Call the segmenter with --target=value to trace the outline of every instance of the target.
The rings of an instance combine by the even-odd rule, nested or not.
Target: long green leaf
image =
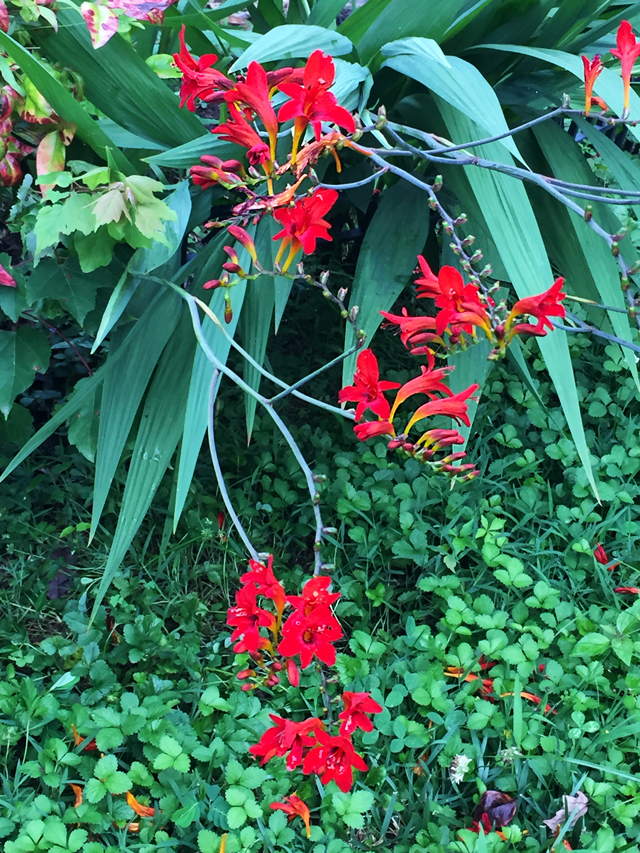
[[[93,498],[91,538],[95,535],[102,511],[137,411],[157,362],[176,325],[182,307],[180,297],[168,290],[162,290],[116,349],[121,353],[118,362],[105,381],[101,408]]]
[[[332,56],[339,56],[351,53],[353,46],[350,40],[336,32],[323,27],[300,25],[284,25],[270,30],[247,49],[230,67],[229,72],[232,73],[246,67],[253,61],[264,62],[296,58],[308,58],[314,50],[319,49]]]
[[[553,276],[533,210],[521,183],[495,171],[470,166],[464,167],[479,204],[493,235],[495,243],[517,294],[521,298],[539,293],[551,285]],[[582,463],[595,495],[597,490],[593,476],[567,340],[565,332],[555,331],[538,340],[542,355],[561,402],[562,408]],[[465,115],[441,99],[436,98],[452,139],[458,143],[480,137],[480,128]],[[511,164],[513,160],[503,146],[493,143],[483,147],[483,156],[496,161]]]
[[[126,174],[134,174],[134,168],[125,156],[76,99],[61,84],[42,63],[11,37],[0,31],[0,45],[19,66],[46,99],[60,117],[77,126],[77,136],[88,145],[106,162],[108,150],[119,170]]]
[[[186,306],[182,306],[180,321],[162,355],[144,405],[124,492],[119,518],[106,567],[96,594],[92,614],[94,616],[139,528],[176,449],[182,430],[182,423],[178,413],[183,412],[186,403],[188,388],[184,378],[191,365],[196,344]]]
[[[432,39],[410,38],[385,44],[381,51],[386,58],[382,66],[392,68],[424,85],[451,105],[455,107],[482,128],[486,136],[499,135],[509,130],[496,94],[481,73],[470,63],[457,57],[444,55]],[[512,138],[508,137],[502,143],[516,158],[521,157]]]
[[[186,169],[199,162],[201,156],[206,154],[218,156],[222,159],[235,159],[242,156],[242,149],[234,143],[220,140],[215,136],[209,134],[183,145],[175,147],[156,155],[149,156],[145,161],[152,165],[171,168]]]
[[[315,25],[323,27],[329,27],[333,24],[334,26],[338,14],[341,12],[345,5],[344,0],[317,0],[309,16],[305,22],[306,25]]]
[[[81,74],[85,82],[87,99],[119,125],[141,137],[169,146],[182,144],[205,134],[206,130],[198,118],[186,109],[180,109],[177,97],[144,61],[124,38],[116,33],[107,44],[96,51],[92,46],[87,27],[77,11],[66,9],[58,13],[60,27],[57,33],[49,32],[38,37],[39,42],[48,56],[66,66],[73,68]]]
[[[468,414],[470,422],[470,426],[463,425],[455,427],[465,440],[465,444],[461,447],[455,449],[465,449],[472,430],[475,417],[484,386],[494,363],[487,358],[492,348],[489,341],[483,339],[477,344],[450,356],[447,360],[447,364],[455,368],[449,376],[449,386],[454,393],[459,393],[475,383],[479,385],[478,391],[474,394],[475,399],[470,399],[468,403]]]
[[[423,249],[428,235],[430,214],[427,194],[414,186],[401,181],[385,191],[366,233],[360,252],[349,302],[350,306],[359,306],[358,326],[365,331],[369,343],[383,319],[378,312],[389,310],[409,281],[412,272],[417,264],[417,256]],[[355,356],[345,359],[343,370],[343,384],[350,380],[354,372]],[[345,350],[354,344],[354,335],[351,326],[347,325],[345,337]]]

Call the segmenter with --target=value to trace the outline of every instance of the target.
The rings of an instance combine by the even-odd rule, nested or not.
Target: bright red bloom
[[[601,565],[608,566],[609,559],[603,546],[599,542],[593,553],[595,558]],[[614,563],[609,567],[608,567],[608,571],[612,571],[620,564],[619,561]]]
[[[332,59],[317,49],[310,56],[304,70],[302,86],[289,80],[279,84],[279,90],[292,99],[281,107],[277,118],[282,122],[294,119],[294,136],[291,159],[294,164],[300,139],[310,122],[314,130],[316,141],[320,140],[322,133],[321,121],[332,122],[352,133],[356,130],[353,116],[344,108],[338,105],[335,97],[329,90],[335,79],[335,67]]]
[[[419,407],[411,418],[404,431],[408,433],[413,425],[423,418],[436,415],[442,415],[450,417],[460,423],[470,426],[470,422],[467,411],[468,407],[466,401],[478,389],[479,385],[475,384],[465,390],[445,399],[433,400]]]
[[[634,595],[640,594],[640,588],[632,587],[618,587],[614,589],[614,592],[619,593],[632,594],[636,594]]]
[[[281,614],[285,605],[285,592],[282,585],[275,576],[272,569],[273,561],[273,555],[269,555],[267,566],[253,559],[249,561],[250,571],[241,576],[240,582],[244,584],[255,584],[257,589],[257,594],[261,595],[273,601]]]
[[[444,367],[436,370],[423,365],[421,368],[421,375],[407,382],[398,391],[388,420],[392,420],[399,405],[411,396],[418,394],[425,394],[431,399],[437,399],[436,391],[449,397],[454,397],[453,393],[442,381],[453,368],[451,367]]]
[[[418,445],[422,445],[426,448],[431,448],[434,452],[443,448],[448,447],[454,444],[465,444],[465,439],[454,429],[441,429],[435,428],[424,433],[417,442]]]
[[[236,606],[228,609],[227,618],[227,624],[235,628],[231,635],[231,639],[239,641],[233,649],[238,653],[248,651],[255,654],[261,648],[267,646],[269,641],[260,635],[259,628],[264,627],[271,629],[275,626],[275,616],[257,605],[257,589],[253,586],[244,586],[236,594]]]
[[[300,679],[300,672],[294,660],[292,659],[288,659],[286,665],[287,675],[291,686],[296,687],[299,685]]]
[[[224,140],[236,143],[248,149],[247,156],[250,164],[254,166],[261,165],[270,160],[270,149],[251,125],[247,121],[243,115],[234,105],[230,103],[229,108],[230,120],[213,128],[212,133],[219,134]]]
[[[234,82],[221,72],[211,67],[219,58],[214,54],[205,54],[196,62],[194,58],[189,52],[185,43],[185,25],[183,25],[180,32],[180,52],[173,55],[175,63],[183,73],[183,79],[180,91],[180,108],[186,103],[188,109],[193,112],[196,108],[195,99],[198,98],[209,103],[218,103],[224,100],[225,91],[230,89],[234,86]]]
[[[636,42],[636,40],[631,23],[624,19],[620,24],[617,33],[617,47],[612,49],[611,54],[621,60],[621,72],[624,85],[624,105],[625,113],[629,108],[629,100],[630,80],[634,65],[636,60],[640,54],[640,42]]]
[[[418,288],[418,298],[433,298],[436,307],[442,309],[436,317],[436,335],[441,335],[450,323],[455,322],[457,314],[474,309],[478,316],[483,316],[487,325],[488,318],[483,304],[480,300],[477,286],[470,284],[465,285],[461,274],[456,268],[449,266],[441,266],[437,278],[432,272],[423,256],[417,256],[424,278],[415,280]],[[472,324],[467,320],[463,325],[463,331],[469,334],[473,333]]]
[[[79,734],[74,724],[71,724],[71,726],[74,738],[74,742],[75,746],[79,746],[81,744],[85,742],[86,738],[79,735]],[[83,751],[96,751],[98,747],[95,739],[93,739],[87,743],[82,748]]]
[[[256,757],[261,757],[261,765],[265,764],[274,757],[282,757],[288,754],[286,765],[287,770],[291,771],[301,764],[303,759],[303,750],[316,744],[312,733],[322,730],[323,724],[318,718],[311,718],[301,723],[286,720],[276,715],[270,714],[270,718],[276,725],[264,732],[258,744],[249,747],[249,752]]]
[[[0,263],[0,285],[12,287],[17,287],[17,284],[14,278],[4,268]]]
[[[340,593],[331,593],[327,590],[331,584],[331,578],[326,576],[315,576],[304,585],[302,592],[302,596],[287,596],[287,601],[301,616],[309,616],[317,607],[328,608],[340,598]]]
[[[315,251],[317,239],[333,240],[329,234],[330,223],[323,218],[333,206],[338,198],[338,192],[334,190],[316,190],[313,195],[296,200],[294,207],[290,208],[280,208],[273,213],[274,217],[284,228],[272,238],[275,240],[283,239],[274,263],[279,264],[285,249],[290,246],[288,258],[282,268],[285,272],[300,249],[306,254],[310,254]]]
[[[248,252],[253,261],[257,263],[257,254],[254,241],[245,229],[236,225],[230,225],[227,230],[229,234],[237,240]]]
[[[351,735],[358,728],[364,731],[369,732],[373,730],[373,722],[365,715],[370,714],[382,713],[383,708],[371,698],[370,694],[365,692],[357,693],[345,691],[342,697],[344,705],[344,709],[339,715],[339,719],[343,721],[340,727],[340,734],[346,737]]]
[[[126,794],[127,803],[136,814],[141,817],[151,818],[155,816],[155,809],[151,807],[145,806],[137,801],[137,800],[129,790]]]
[[[270,143],[270,160],[275,161],[276,146],[278,129],[278,122],[269,98],[269,86],[265,69],[259,63],[254,61],[249,64],[245,82],[237,82],[224,96],[227,103],[237,106],[242,105],[258,116],[268,134]]]
[[[354,425],[354,432],[359,440],[364,441],[370,438],[385,435],[390,435],[395,438],[395,431],[393,425],[386,420],[379,420],[377,421],[367,421]]]
[[[189,171],[194,184],[201,186],[203,190],[218,184],[227,189],[233,189],[245,185],[244,179],[245,171],[241,161],[233,160],[224,161],[213,155],[204,155],[200,158],[203,165],[192,166]]]
[[[295,794],[290,795],[292,796],[285,797],[283,802],[279,803],[274,802],[269,805],[272,810],[280,810],[288,815],[288,821],[290,821],[296,816],[300,816],[305,824],[306,830],[307,838],[311,838],[310,813],[309,809],[304,801]]]
[[[402,308],[402,315],[395,315],[381,311],[380,313],[387,321],[387,325],[399,327],[402,344],[408,349],[416,345],[433,342],[444,344],[443,338],[435,332],[436,324],[436,319],[428,316],[409,316],[406,308]],[[433,356],[430,361],[430,366],[434,363]]]
[[[353,782],[352,767],[365,772],[368,768],[361,756],[357,754],[350,740],[342,736],[332,736],[323,731],[317,730],[316,735],[318,743],[306,756],[303,763],[303,770],[304,774],[316,773],[324,786],[334,779],[341,791],[346,793],[351,789]]]
[[[528,315],[533,316],[539,321],[534,328],[537,334],[545,334],[544,330],[545,326],[553,331],[553,325],[548,318],[554,316],[563,318],[567,315],[561,302],[567,295],[561,291],[565,280],[560,276],[548,290],[540,294],[518,300],[513,307],[506,322],[507,330],[514,318],[520,315]]]
[[[390,406],[383,393],[400,387],[400,383],[385,381],[380,381],[378,361],[371,349],[364,349],[358,354],[356,369],[354,376],[354,385],[343,387],[339,393],[339,402],[358,402],[355,417],[356,421],[360,420],[367,408],[384,420],[388,419],[390,414]]]
[[[542,701],[541,697],[526,691],[521,691],[520,693],[521,697],[526,699],[537,705],[541,705]],[[544,709],[544,713],[550,713],[557,714],[557,710],[553,709],[551,705],[547,704]],[[505,697],[514,695],[512,691],[500,694],[500,698],[505,698]]]
[[[584,54],[582,58],[584,69],[585,95],[585,115],[588,116],[590,112],[592,102],[594,82],[604,68],[599,54],[596,54],[591,62]]]
[[[315,608],[308,616],[303,616],[300,612],[296,612],[289,617],[283,627],[282,639],[278,647],[278,652],[285,657],[292,657],[299,654],[302,668],[306,668],[315,656],[328,666],[334,666],[336,658],[336,651],[332,644],[343,636],[342,629],[329,607]]]

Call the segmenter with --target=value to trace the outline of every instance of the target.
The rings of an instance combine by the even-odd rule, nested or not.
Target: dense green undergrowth
[[[613,588],[638,584],[640,430],[636,390],[616,348],[601,349],[576,338],[577,375],[602,503],[594,500],[548,384],[523,382],[510,365],[493,369],[470,442],[483,474],[462,488],[425,475],[412,461],[396,462],[381,445],[359,446],[337,421],[322,428],[291,409],[298,439],[327,478],[322,495],[324,517],[337,528],[329,547],[345,640],[338,644],[336,688],[370,692],[384,707],[371,732],[356,736],[369,767],[349,795],[289,774],[280,758],[259,769],[247,751],[269,724],[268,714],[323,713],[318,689],[242,691],[224,617],[245,565],[242,550],[226,521],[219,527],[220,499],[203,465],[176,537],[170,537],[170,517],[156,511],[135,543],[93,625],[88,619],[115,520],[116,498],[94,545],[86,545],[89,495],[86,461],[61,442],[22,470],[0,491],[0,659],[0,739],[3,770],[0,828],[8,853],[38,850],[216,851],[226,831],[226,851],[388,849],[407,851],[549,849],[554,837],[543,824],[579,789],[589,798],[588,810],[563,836],[575,850],[636,850],[640,834],[638,758],[640,723],[640,601]],[[259,416],[250,447],[231,434],[222,437],[220,451],[233,486],[233,499],[259,551],[275,553],[275,569],[289,590],[301,586],[311,562],[310,510],[294,460]],[[519,797],[516,816],[504,836],[467,833],[476,798],[487,788]],[[267,806],[295,789],[312,807],[312,839]],[[493,693],[484,696],[479,678],[465,681],[446,673],[453,666],[470,673],[480,655],[492,662]],[[125,791],[157,810],[154,819],[133,817]],[[612,573],[592,557],[598,541],[619,564]],[[241,407],[243,401],[230,390],[220,396],[222,411]],[[469,759],[462,781],[452,781],[452,764]],[[83,786],[84,802],[76,807],[72,784]],[[86,740],[74,746],[73,726]],[[541,366],[533,357],[528,361],[536,377]],[[156,504],[166,506],[168,486]]]

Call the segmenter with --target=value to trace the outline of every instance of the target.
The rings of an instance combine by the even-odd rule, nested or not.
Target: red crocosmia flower
[[[338,192],[334,190],[316,190],[313,195],[296,200],[294,207],[290,208],[280,208],[273,213],[274,217],[284,228],[272,238],[275,240],[282,239],[282,243],[276,256],[275,263],[279,264],[285,250],[289,247],[289,254],[282,268],[283,272],[287,270],[300,249],[306,254],[315,252],[317,239],[333,240],[329,233],[330,223],[323,218],[328,212],[338,199]]]
[[[601,98],[597,96],[592,96],[592,103],[600,107],[605,112],[609,110],[609,108],[605,101]]]
[[[386,420],[380,420],[376,421],[369,421],[354,425],[354,431],[358,440],[365,441],[370,438],[385,435],[389,435],[395,438],[395,431],[393,425]]]
[[[417,444],[436,451],[454,444],[464,444],[465,440],[456,430],[450,429],[436,429],[428,430],[418,440]]]
[[[325,785],[334,779],[340,790],[346,793],[351,789],[353,782],[352,767],[365,772],[368,768],[360,755],[356,753],[352,743],[348,738],[340,735],[332,736],[323,731],[317,730],[316,735],[318,744],[310,750],[303,762],[303,770],[304,774],[315,773],[320,777],[321,782]]]
[[[75,746],[79,746],[81,744],[85,742],[86,738],[80,736],[74,724],[71,724],[71,726],[74,738],[74,742]],[[93,739],[85,744],[82,748],[83,751],[96,751],[98,747],[95,739]]]
[[[380,705],[371,698],[370,694],[365,692],[357,693],[345,691],[342,697],[344,705],[344,709],[339,715],[339,719],[343,721],[340,727],[340,734],[346,737],[350,736],[356,729],[361,729],[364,731],[369,732],[373,730],[373,722],[365,715],[381,713],[383,709]]]
[[[314,609],[308,616],[304,616],[298,612],[289,617],[283,627],[282,639],[278,647],[278,652],[285,657],[293,657],[299,653],[302,669],[306,668],[315,656],[328,666],[334,666],[336,659],[336,652],[333,643],[340,639],[343,635],[342,629],[328,606]]]
[[[553,325],[548,318],[554,316],[563,318],[567,315],[561,301],[567,296],[562,290],[565,278],[559,277],[549,289],[543,293],[521,299],[515,303],[508,317],[505,325],[508,332],[515,317],[522,315],[534,316],[539,322],[534,328],[537,334],[544,334],[544,326],[552,330]],[[506,336],[510,339],[513,335],[514,329]]]
[[[355,417],[356,421],[360,420],[367,408],[384,420],[388,420],[390,413],[390,407],[383,392],[400,388],[400,383],[385,381],[380,381],[378,362],[374,353],[369,349],[364,349],[358,355],[353,385],[343,387],[339,393],[339,402],[358,402]],[[375,434],[384,434],[389,432],[385,430]]]
[[[301,764],[303,759],[303,751],[315,744],[315,739],[312,733],[320,731],[324,724],[317,718],[311,718],[301,723],[286,720],[276,715],[270,714],[270,719],[276,724],[264,733],[259,742],[249,748],[249,752],[253,755],[261,758],[261,765],[265,764],[274,757],[282,757],[288,754],[286,765],[287,770],[291,771]]]
[[[467,673],[465,676],[465,669],[461,667],[452,667],[447,668],[444,673],[445,676],[458,678],[468,682],[480,681],[481,683],[480,693],[485,696],[489,696],[493,691],[493,686],[494,680],[490,678],[482,678],[476,674],[472,673]]]
[[[218,513],[217,517],[217,521],[219,529],[223,529],[225,522],[225,513],[221,511],[221,512]]]
[[[604,566],[608,566],[609,559],[603,546],[599,542],[594,551],[594,556],[597,562]],[[608,571],[613,571],[620,563],[616,562],[608,567]]]
[[[450,323],[456,320],[456,315],[468,310],[475,308],[479,317],[483,315],[487,317],[485,309],[479,298],[479,292],[477,286],[470,284],[465,285],[461,274],[456,268],[449,266],[441,267],[437,277],[433,274],[424,257],[418,255],[418,262],[425,278],[416,279],[416,284],[418,288],[418,298],[433,298],[436,307],[442,309],[436,317],[436,334],[441,335]],[[467,321],[463,326],[463,330],[469,334],[473,331],[472,324]]]
[[[340,597],[340,593],[329,593],[329,587],[332,581],[330,577],[324,576],[316,576],[307,582],[303,588],[302,592],[302,596],[287,596],[287,602],[298,612],[303,616],[308,616],[318,607],[326,608],[334,604]]]
[[[485,835],[493,831],[493,828],[490,820],[487,814],[483,813],[480,818],[480,820],[473,820],[471,826],[466,829],[479,835],[481,828]],[[507,841],[506,835],[500,830],[495,829],[495,833],[503,840]]]
[[[258,650],[267,646],[269,641],[260,635],[259,628],[264,627],[272,630],[275,624],[275,616],[257,605],[257,591],[255,586],[244,586],[236,594],[236,606],[228,609],[227,618],[227,624],[235,628],[230,639],[239,641],[234,648],[237,653],[248,651],[255,654]]]
[[[223,161],[214,155],[205,155],[200,158],[203,165],[192,166],[189,171],[194,184],[201,186],[203,190],[218,184],[227,189],[233,189],[245,185],[244,179],[245,171],[242,163],[236,160]]]
[[[250,571],[241,576],[240,582],[244,584],[248,584],[252,583],[256,585],[257,593],[273,601],[281,614],[284,609],[285,603],[285,592],[282,585],[275,576],[272,569],[273,561],[273,555],[270,555],[266,566],[258,561],[250,560],[249,565]]]
[[[398,326],[400,333],[401,341],[407,349],[411,346],[435,341],[444,346],[443,338],[435,333],[436,323],[435,318],[426,316],[409,316],[406,308],[402,308],[402,315],[394,315],[387,312],[379,312],[387,321],[386,326]],[[429,366],[433,366],[434,361],[433,357]]]
[[[620,24],[617,33],[617,47],[611,50],[612,55],[621,60],[621,70],[624,87],[624,108],[626,113],[629,108],[629,100],[630,80],[634,65],[637,58],[640,54],[640,42],[637,43],[631,23],[624,19]]]
[[[245,82],[237,82],[232,89],[225,93],[225,100],[230,104],[246,106],[250,111],[258,116],[268,134],[270,143],[270,160],[275,161],[276,146],[278,129],[278,122],[269,97],[269,86],[265,69],[256,61],[250,63],[247,72]]]
[[[521,691],[520,696],[537,705],[541,705],[542,701],[541,697],[526,691]],[[550,713],[557,714],[557,711],[548,704],[546,704],[544,710],[545,713]],[[505,698],[505,697],[514,695],[512,691],[500,694],[500,698]]]
[[[180,91],[180,108],[186,104],[188,109],[193,112],[196,108],[195,99],[198,98],[209,103],[220,103],[224,98],[225,91],[230,89],[236,84],[221,72],[211,67],[217,62],[218,57],[214,54],[208,54],[201,56],[197,63],[187,48],[185,42],[185,25],[183,25],[180,34],[180,52],[173,55],[174,61],[183,74],[183,80]]]
[[[640,594],[640,588],[632,587],[618,587],[613,590],[617,593],[632,594],[636,595]]]
[[[248,149],[247,155],[250,165],[257,166],[267,163],[270,159],[270,149],[261,138],[256,131],[247,121],[239,110],[230,103],[229,108],[230,120],[213,129],[212,133],[219,134],[224,140],[236,143]]]
[[[236,225],[230,225],[227,230],[229,234],[233,237],[248,251],[250,256],[254,262],[257,262],[257,254],[254,241],[245,229]]]
[[[17,284],[14,278],[4,268],[0,263],[0,285],[12,287],[17,287]]]
[[[305,825],[306,829],[307,838],[311,838],[310,813],[309,809],[304,801],[295,794],[290,795],[292,796],[285,797],[283,802],[279,803],[274,802],[269,805],[272,810],[280,810],[287,814],[289,823],[295,816],[301,817]]]
[[[304,70],[302,85],[288,81],[279,84],[279,90],[292,99],[281,107],[277,118],[282,122],[294,119],[294,135],[291,158],[291,162],[295,163],[299,140],[310,122],[314,130],[316,141],[320,140],[322,134],[321,121],[331,122],[338,125],[352,134],[355,130],[355,124],[352,115],[344,108],[338,105],[335,97],[329,90],[335,79],[335,67],[332,59],[317,49],[310,56]]]
[[[604,67],[601,61],[601,56],[597,53],[591,61],[583,54],[582,58],[584,69],[585,95],[585,115],[588,116],[590,112],[592,101],[592,96],[594,84],[596,79],[602,71]]]
[[[155,816],[155,809],[151,807],[145,806],[138,802],[137,800],[129,790],[126,795],[127,803],[138,816],[149,818]]]
[[[291,686],[296,687],[299,685],[300,679],[300,672],[294,660],[292,659],[288,659],[286,665],[287,675]]]
[[[289,67],[282,68],[267,72],[267,82],[270,92],[284,82],[302,84],[304,75],[304,68],[298,68],[296,69]]]
[[[466,400],[473,395],[479,386],[476,383],[465,390],[445,399],[433,400],[419,407],[411,418],[404,431],[408,433],[413,425],[422,419],[429,416],[442,415],[450,417],[460,423],[470,426],[468,414],[468,407]]]
[[[453,368],[449,367],[445,367],[437,369],[431,369],[423,365],[421,368],[421,375],[405,383],[398,391],[388,420],[392,420],[399,405],[411,396],[418,394],[425,394],[431,399],[437,399],[437,392],[446,396],[453,397],[453,393],[442,381]]]

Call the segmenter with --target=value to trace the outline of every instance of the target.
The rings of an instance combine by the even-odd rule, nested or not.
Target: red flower
[[[230,225],[227,230],[229,234],[237,240],[248,252],[253,261],[257,263],[257,254],[254,241],[245,229],[236,225]]]
[[[611,50],[612,55],[621,60],[621,70],[624,87],[624,109],[626,113],[629,108],[629,100],[630,80],[634,65],[637,58],[640,54],[640,43],[636,41],[632,26],[629,21],[623,20],[620,24],[617,33],[617,47]]]
[[[566,295],[562,290],[565,278],[559,277],[549,289],[543,293],[518,300],[513,307],[506,321],[506,329],[509,330],[514,318],[520,315],[527,315],[534,316],[538,321],[532,333],[539,334],[547,334],[544,330],[545,326],[552,330],[553,325],[548,318],[552,316],[564,318],[566,314],[565,310],[561,303]],[[519,324],[516,329],[526,328],[527,324]],[[516,331],[514,328],[507,337],[511,338]]]
[[[336,651],[332,644],[343,636],[342,629],[331,611],[328,607],[317,608],[308,616],[304,616],[297,612],[288,618],[283,627],[282,639],[278,647],[278,652],[285,657],[292,657],[299,653],[302,669],[306,668],[311,662],[314,656],[329,666],[334,666],[336,658]]]
[[[364,441],[370,438],[382,435],[390,435],[395,438],[395,431],[393,425],[386,420],[380,420],[376,421],[369,421],[354,425],[354,432],[359,440]]]
[[[14,278],[4,268],[0,263],[0,285],[12,287],[17,287],[17,284]]]
[[[300,672],[294,660],[292,659],[288,659],[286,665],[287,675],[291,686],[296,687],[299,685],[300,679]]]
[[[418,287],[418,298],[434,298],[435,306],[442,309],[436,317],[436,334],[441,335],[450,323],[456,321],[456,315],[466,310],[475,309],[479,317],[484,319],[485,326],[490,324],[484,306],[480,300],[477,286],[470,284],[465,285],[461,274],[456,268],[449,266],[441,266],[437,278],[431,271],[424,257],[418,255],[418,260],[425,278],[415,280]],[[471,323],[467,320],[462,330],[469,334],[473,331]]]
[[[230,103],[229,108],[230,120],[219,125],[211,133],[220,134],[221,138],[227,141],[234,142],[248,149],[247,156],[250,164],[254,166],[265,164],[270,158],[270,150],[255,130],[246,120],[240,111]]]
[[[537,705],[541,705],[542,701],[541,697],[526,691],[521,691],[520,693],[521,697],[526,699]],[[557,711],[548,704],[546,704],[544,710],[545,713],[550,713],[557,714]],[[512,691],[500,694],[500,698],[514,695]]]
[[[365,692],[357,693],[345,691],[342,697],[344,705],[344,709],[339,715],[339,719],[343,721],[340,727],[340,734],[346,737],[351,735],[358,727],[364,731],[369,732],[373,730],[373,724],[366,714],[372,714],[381,713],[383,709],[380,705],[371,698],[370,694]]]
[[[377,359],[371,349],[365,349],[358,354],[356,370],[354,377],[354,385],[343,387],[339,393],[339,402],[358,402],[355,417],[356,421],[360,420],[367,408],[383,419],[388,419],[390,414],[390,406],[383,393],[385,391],[400,388],[400,383],[379,380],[379,369]]]
[[[599,562],[601,565],[608,566],[609,560],[609,559],[603,546],[599,542],[594,551],[594,556],[597,562]],[[615,561],[608,569],[608,571],[613,571],[620,563]]]
[[[304,70],[302,85],[287,80],[279,85],[280,91],[292,98],[279,109],[278,119],[282,122],[294,119],[294,135],[291,158],[294,164],[300,139],[310,122],[314,130],[316,141],[319,141],[322,133],[321,122],[325,121],[337,124],[352,134],[355,130],[355,124],[352,115],[344,108],[338,105],[335,97],[329,90],[335,79],[335,68],[331,57],[323,54],[321,50],[316,50],[310,56]]]
[[[388,321],[385,325],[398,326],[402,343],[408,349],[409,347],[434,341],[444,345],[442,338],[435,332],[436,324],[436,319],[428,316],[409,316],[406,308],[402,308],[402,315],[395,315],[381,311],[381,315]],[[431,357],[430,366],[435,362]]]
[[[71,726],[74,738],[74,742],[75,746],[78,746],[84,742],[87,739],[81,736],[80,736],[74,724],[71,724]],[[94,751],[98,749],[95,739],[93,739],[81,748],[84,751]]]
[[[329,233],[330,223],[323,219],[324,215],[328,212],[338,199],[338,192],[334,190],[316,190],[313,195],[296,200],[294,208],[282,208],[275,211],[273,215],[277,222],[284,226],[282,230],[272,238],[275,240],[283,239],[274,263],[279,264],[285,249],[290,246],[288,258],[282,268],[283,272],[287,270],[295,256],[301,248],[305,254],[310,254],[315,251],[317,238],[332,241]]]
[[[453,397],[453,393],[442,381],[453,368],[449,367],[445,367],[435,370],[423,365],[421,368],[421,375],[402,385],[397,394],[388,420],[392,420],[399,405],[411,396],[417,394],[425,394],[432,399],[437,399],[435,391],[449,397]]]
[[[404,431],[408,433],[413,425],[420,420],[428,416],[441,415],[451,417],[459,423],[463,423],[469,427],[470,423],[467,411],[468,407],[466,401],[479,387],[476,383],[465,390],[445,399],[433,400],[419,407],[411,418]]]
[[[365,772],[368,768],[361,756],[357,754],[350,740],[342,736],[332,736],[323,731],[317,730],[316,735],[318,744],[310,750],[303,762],[303,770],[304,774],[315,773],[320,776],[321,783],[325,785],[334,779],[341,791],[346,793],[351,789],[353,782],[352,767]]]
[[[245,186],[244,177],[245,171],[242,163],[236,160],[223,161],[214,155],[205,155],[200,158],[203,165],[195,165],[190,168],[190,174],[194,184],[201,186],[203,190],[218,183],[226,189],[233,189],[240,186]]]
[[[340,597],[340,593],[331,593],[327,590],[331,584],[331,578],[324,576],[316,576],[307,582],[303,588],[302,592],[302,596],[287,596],[287,601],[301,616],[308,616],[318,607],[324,608],[329,607],[337,601]]]
[[[280,613],[283,611],[285,604],[285,592],[282,585],[275,576],[272,570],[273,560],[273,555],[269,555],[267,566],[255,560],[250,560],[249,565],[250,571],[241,576],[240,582],[244,584],[254,583],[257,588],[257,594],[261,595],[273,601]]]
[[[126,794],[127,803],[136,814],[141,817],[151,818],[155,816],[155,809],[151,807],[145,806],[138,802],[137,800],[129,790]]]
[[[619,593],[632,594],[636,594],[634,595],[640,594],[640,588],[632,587],[618,587],[614,589],[614,592]]]
[[[225,91],[233,87],[235,82],[221,72],[211,67],[219,58],[214,54],[208,54],[201,56],[197,63],[187,48],[185,42],[185,25],[183,25],[179,36],[181,48],[179,53],[174,54],[174,62],[183,73],[183,80],[180,91],[180,108],[186,103],[188,109],[193,112],[196,108],[195,99],[199,98],[207,103],[220,103],[224,98]]]
[[[467,829],[473,832],[479,833],[481,828],[486,834],[494,829],[505,840],[505,835],[498,830],[507,825],[512,821],[517,809],[517,800],[502,792],[488,789],[480,798],[473,814],[472,826]]]
[[[255,654],[260,649],[268,645],[269,641],[260,635],[259,628],[264,627],[272,629],[275,624],[274,615],[259,607],[256,600],[257,592],[255,586],[245,586],[236,593],[236,606],[228,609],[227,618],[227,624],[235,628],[231,636],[231,640],[240,640],[233,649],[238,653],[248,651]]]
[[[585,115],[588,116],[590,112],[592,101],[592,94],[595,81],[604,68],[599,54],[596,54],[591,62],[584,54],[582,58],[584,69],[585,95]]]
[[[245,82],[237,82],[224,96],[227,102],[236,106],[239,104],[245,106],[259,117],[269,137],[270,145],[270,160],[275,161],[276,146],[278,129],[278,122],[269,97],[269,86],[265,69],[256,61],[250,63],[247,73]]]
[[[302,763],[304,749],[315,744],[315,740],[311,733],[321,731],[323,724],[318,718],[311,718],[301,723],[296,723],[271,714],[270,719],[276,724],[264,733],[259,742],[249,748],[249,752],[256,757],[261,757],[261,766],[276,756],[283,757],[289,752],[285,766],[290,772]]]
[[[285,797],[283,802],[279,803],[274,802],[269,805],[272,810],[280,810],[288,815],[288,821],[290,821],[296,816],[300,816],[305,824],[306,830],[307,838],[311,838],[310,816],[310,812],[308,807],[304,801],[295,794],[290,795],[292,796]]]
[[[426,432],[422,435],[417,443],[427,448],[431,448],[434,452],[443,448],[448,447],[454,444],[464,444],[465,440],[455,429],[441,429],[435,428]]]

